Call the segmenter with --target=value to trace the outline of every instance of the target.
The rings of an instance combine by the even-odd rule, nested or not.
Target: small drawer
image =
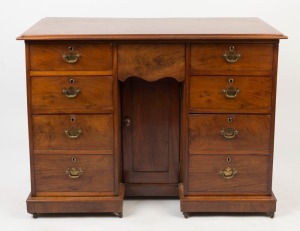
[[[32,116],[33,136],[33,148],[36,154],[39,151],[46,151],[50,153],[61,149],[62,153],[66,150],[102,150],[103,153],[112,154],[113,152],[113,117],[111,114],[105,115],[97,115],[36,115]]]
[[[269,193],[268,189],[269,177],[269,156],[263,155],[231,155],[233,156],[225,155],[189,155],[189,171],[188,190],[191,195],[200,193],[207,194],[265,194]]]
[[[198,74],[213,73],[220,74],[220,72],[231,71],[271,71],[273,64],[273,44],[237,44],[231,43],[229,44],[195,44],[191,45],[191,66],[190,68],[191,74]]]
[[[30,46],[30,70],[33,71],[103,71],[112,70],[112,45],[110,44],[88,43],[90,44],[80,43],[76,43],[71,42],[67,43],[54,43],[32,44]]]
[[[270,129],[271,115],[229,115],[209,114],[211,115],[203,114],[194,114],[189,116],[189,154],[198,154],[213,153],[217,154],[222,153],[234,153],[236,154],[257,151],[258,153],[267,154],[270,147]]]
[[[135,76],[147,81],[152,82],[156,81],[163,78],[170,77],[174,78],[179,82],[183,81],[185,77],[185,44],[118,44],[118,79],[121,81],[125,81],[127,78]]]
[[[65,77],[61,76],[59,77],[31,77],[31,87],[32,113],[37,114],[62,113],[92,113],[111,112],[113,111],[112,90],[112,76],[79,76]]]
[[[109,194],[113,194],[114,188],[113,157],[112,155],[75,155],[35,155],[34,160],[35,186],[37,194],[41,196],[49,195],[49,196],[58,194],[54,194],[60,192],[64,196],[70,196],[75,195],[80,192],[80,196],[87,196],[101,194],[105,193]]]
[[[239,109],[245,110],[250,109],[263,109],[267,111],[271,111],[272,87],[272,78],[268,77],[241,77],[213,76],[192,76],[190,79],[190,108],[197,113],[197,110],[205,109],[226,110],[232,112]]]

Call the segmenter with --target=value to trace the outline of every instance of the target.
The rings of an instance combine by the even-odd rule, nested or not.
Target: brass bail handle
[[[234,63],[238,61],[241,57],[241,54],[239,52],[235,52],[235,48],[234,46],[230,46],[229,49],[229,53],[228,53],[225,51],[223,55],[224,59],[228,62],[230,63]]]
[[[239,132],[237,132],[239,131],[233,128],[223,128],[220,133],[221,133],[222,136],[227,139],[232,139],[236,137],[236,134],[237,136]]]
[[[219,176],[220,174],[223,178],[228,179],[232,179],[237,173],[237,172],[234,168],[228,167],[224,170],[220,170],[219,172]]]
[[[234,88],[231,86],[226,89],[223,89],[222,91],[227,98],[231,99],[236,98],[238,94],[240,91],[238,88]]]
[[[66,171],[66,173],[70,178],[75,179],[79,178],[82,174],[83,176],[83,170],[82,172],[81,168],[77,168],[73,167],[69,169]]]
[[[78,51],[76,52],[78,53],[74,54],[74,48],[71,46],[69,46],[69,54],[65,54],[64,52],[63,57],[63,58],[66,62],[71,64],[76,63],[79,59],[80,55]]]
[[[71,86],[68,88],[69,89],[63,88],[63,93],[66,97],[70,98],[74,98],[80,93],[80,89],[79,88],[75,88]]]
[[[65,131],[65,135],[66,134],[68,138],[72,139],[76,139],[81,135],[82,131],[80,128],[76,128],[72,127],[70,129],[66,129]]]

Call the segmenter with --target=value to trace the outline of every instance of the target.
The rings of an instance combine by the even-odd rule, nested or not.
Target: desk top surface
[[[16,39],[21,40],[181,40],[226,39],[285,39],[287,37],[277,30],[263,21],[257,18],[44,18],[37,23]]]

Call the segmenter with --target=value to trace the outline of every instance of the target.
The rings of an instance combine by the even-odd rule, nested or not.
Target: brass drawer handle
[[[223,175],[223,178],[228,179],[232,179],[237,173],[237,172],[234,168],[228,167],[224,170],[220,170],[219,173],[222,177]]]
[[[74,54],[74,49],[71,45],[69,48],[69,54],[63,54],[63,58],[64,58],[66,62],[71,64],[75,63],[79,60],[80,54],[79,55],[78,50],[76,54]]]
[[[223,89],[222,91],[227,98],[231,99],[237,97],[238,93],[240,93],[240,91],[237,87],[236,89],[231,86],[227,89]]]
[[[79,128],[77,128],[71,127],[70,129],[66,129],[65,132],[66,135],[71,139],[75,139],[79,137],[82,132],[83,131]]]
[[[74,167],[71,167],[73,168],[67,170],[66,173],[70,178],[75,179],[79,178],[82,174],[83,176],[83,172],[80,167],[79,169],[78,169]]]
[[[235,50],[234,52],[235,48],[234,46],[230,46],[229,49],[229,53],[228,53],[225,51],[223,55],[223,56],[227,62],[231,63],[235,63],[236,62],[240,59],[241,55],[239,52],[235,52]]]
[[[235,138],[235,136],[239,133],[238,130],[237,130],[233,128],[223,128],[221,131],[221,135],[225,137],[227,139],[231,139]]]
[[[74,98],[80,93],[80,89],[78,88],[75,89],[74,87],[69,87],[68,89],[64,88],[63,89],[63,93],[66,97],[70,98]]]

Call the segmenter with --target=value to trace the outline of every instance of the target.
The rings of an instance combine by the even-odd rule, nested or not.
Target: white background
[[[217,0],[197,1],[189,0],[181,1],[175,0],[171,1],[157,0],[146,1],[138,0],[87,0],[83,1],[75,0],[45,0],[41,1],[27,0],[0,0],[0,96],[1,108],[0,119],[1,123],[0,136],[0,230],[82,230],[212,230],[252,230],[286,230],[291,231],[300,230],[300,175],[299,168],[300,164],[299,133],[299,112],[300,76],[297,69],[300,65],[300,3],[296,0],[274,0],[270,1],[254,0],[245,1],[239,0]],[[272,219],[262,216],[196,216],[186,220],[181,216],[178,200],[132,200],[124,202],[124,219],[106,216],[85,217],[43,217],[35,220],[27,213],[25,201],[30,189],[29,163],[26,104],[25,62],[24,45],[22,41],[16,41],[15,38],[40,19],[48,16],[55,17],[204,17],[259,17],[290,37],[280,42],[276,128],[273,189],[278,200],[276,217]]]

